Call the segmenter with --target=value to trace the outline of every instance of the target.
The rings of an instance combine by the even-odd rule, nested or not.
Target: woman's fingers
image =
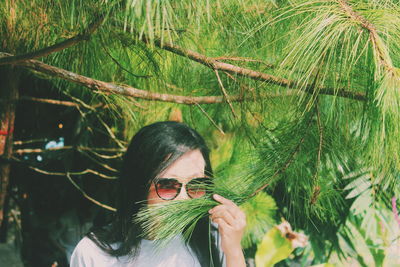
[[[231,228],[231,227],[224,219],[220,218],[217,218],[214,220],[213,221],[218,224],[219,230],[220,232],[221,230],[223,234],[225,230],[229,228]]]
[[[243,211],[232,201],[222,197],[218,195],[214,195],[213,198],[221,204],[209,210],[210,217],[213,222],[218,224],[218,230],[220,234],[221,238],[221,246],[227,258],[227,262],[230,262],[228,266],[245,266],[244,259],[241,247],[241,241],[246,224],[246,217]],[[241,258],[240,260],[243,264],[237,265],[238,261],[236,256],[240,254]]]
[[[242,211],[240,209],[235,203],[228,199],[222,197],[222,196],[215,194],[213,196],[215,200],[216,200],[222,204],[223,205],[219,205],[210,210],[211,211],[216,211],[219,209],[225,208],[228,209],[231,214],[236,218],[245,218],[245,213]]]
[[[236,204],[230,200],[223,197],[217,194],[213,194],[213,198],[217,201],[221,203],[221,204],[232,205],[236,206]]]
[[[223,209],[216,212],[211,213],[211,218],[215,223],[216,219],[222,219],[228,224],[234,227],[236,220],[228,211]]]
[[[211,219],[215,222],[216,219],[219,218],[223,219],[227,224],[236,229],[241,229],[242,227],[243,229],[246,224],[246,217],[244,212],[240,210],[240,208],[233,202],[232,201],[215,194],[213,198],[222,204],[220,205],[219,205],[209,210],[210,215]]]
[[[242,215],[242,211],[237,207],[230,206],[228,205],[222,204],[212,208],[209,212],[210,214],[227,212],[228,213],[235,219],[239,219],[243,217],[244,216],[244,212]]]

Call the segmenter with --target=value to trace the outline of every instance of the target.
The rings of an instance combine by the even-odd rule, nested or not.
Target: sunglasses
[[[202,197],[207,194],[209,190],[208,188],[211,183],[211,179],[208,177],[201,177],[197,178],[192,178],[189,182],[185,184],[180,182],[176,179],[172,178],[159,178],[154,180],[155,189],[157,194],[161,199],[166,200],[172,200],[176,198],[179,194],[183,185],[185,186],[186,192],[190,198],[198,198]]]

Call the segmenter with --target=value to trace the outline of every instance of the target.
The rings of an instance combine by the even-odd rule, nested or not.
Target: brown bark
[[[2,223],[4,216],[4,205],[7,194],[8,187],[10,179],[10,164],[9,160],[12,155],[13,139],[16,105],[18,97],[18,72],[12,67],[0,67],[0,99],[3,100],[0,109],[0,155],[4,160],[0,161],[0,224]]]

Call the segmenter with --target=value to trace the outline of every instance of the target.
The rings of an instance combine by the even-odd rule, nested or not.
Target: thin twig
[[[89,150],[89,152],[100,158],[106,159],[110,159],[121,158],[124,154],[125,153],[120,153],[113,155],[107,155],[101,154],[91,150]]]
[[[321,157],[323,142],[323,128],[321,122],[319,106],[318,107],[319,103],[317,98],[316,106],[317,122],[318,129],[319,133],[319,143],[318,152],[317,163],[317,167],[319,166],[321,161]]]
[[[98,176],[99,177],[109,180],[114,180],[118,178],[115,176],[110,176],[106,175],[94,170],[90,169],[86,169],[86,170],[78,172],[69,172],[70,175],[78,175],[93,174]],[[67,173],[59,172],[51,172],[40,169],[36,167],[30,166],[28,165],[27,167],[39,173],[47,175],[58,176],[65,176],[66,174]]]
[[[118,60],[113,57],[106,47],[103,41],[101,39],[101,44],[105,52],[117,66],[126,72],[133,76],[137,78],[150,78],[153,76],[149,75],[141,75],[135,74],[127,69],[118,62]]]
[[[221,90],[225,98],[225,99],[229,106],[231,110],[234,117],[237,118],[237,116],[231,103],[229,99],[229,97],[220,78],[218,71],[219,70],[214,70]]]
[[[317,118],[317,124],[319,136],[319,141],[318,152],[317,156],[316,169],[314,175],[312,179],[313,189],[312,198],[311,196],[310,203],[311,205],[315,204],[317,200],[320,193],[320,186],[317,185],[318,177],[319,173],[319,169],[321,161],[321,156],[323,144],[323,129],[321,123],[319,105],[318,96],[316,99],[315,107]]]
[[[96,116],[97,118],[106,130],[111,138],[112,138],[115,142],[120,148],[124,148],[125,146],[122,142],[122,141],[117,138],[114,133],[111,129],[104,121],[100,116]]]
[[[13,142],[13,145],[20,145],[34,143],[42,142],[46,142],[49,140],[46,138],[42,139],[38,139],[26,140],[17,140]]]
[[[92,202],[99,206],[111,211],[115,212],[116,210],[116,209],[112,207],[102,203],[89,196],[85,191],[76,184],[70,176],[71,175],[67,172],[65,175],[68,179],[73,185],[76,188],[81,192],[83,196]]]
[[[21,96],[18,100],[31,101],[45,103],[49,104],[67,106],[72,107],[76,107],[80,105],[74,102],[60,100],[48,99],[33,97],[25,96]]]
[[[73,100],[79,103],[79,105],[85,108],[90,110],[95,111],[95,108],[86,103],[80,99],[73,96],[69,94],[63,93]]]
[[[62,147],[56,147],[45,149],[38,148],[30,149],[17,149],[13,150],[13,154],[21,155],[24,154],[30,154],[41,153],[45,153],[53,151],[56,151],[69,150],[74,148],[71,146],[64,146]]]
[[[80,151],[78,148],[78,152],[79,151],[85,156],[91,160],[95,163],[107,170],[117,173],[118,173],[118,169],[117,171],[115,168],[113,168],[107,164],[105,164],[94,158],[85,151]]]
[[[203,113],[210,121],[221,133],[221,134],[225,135],[224,131],[218,126],[215,122],[208,114],[200,105],[196,103],[196,105]]]
[[[17,149],[13,151],[13,154],[19,154],[17,155],[36,153],[43,153],[55,151],[75,149],[79,151],[91,151],[93,154],[93,151],[112,152],[125,152],[127,148],[96,148],[92,147],[74,146],[65,146],[61,147],[57,147],[45,149],[38,148],[32,149]],[[15,141],[14,145],[21,145],[25,143],[25,141]],[[29,141],[35,142],[43,141],[41,140],[28,140],[28,143],[30,143]],[[46,141],[48,140],[43,140]]]

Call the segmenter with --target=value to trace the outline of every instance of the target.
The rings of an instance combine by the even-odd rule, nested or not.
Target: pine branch
[[[370,35],[370,39],[373,45],[373,47],[379,59],[380,64],[384,66],[386,70],[390,71],[393,70],[393,66],[387,51],[384,51],[384,47],[381,44],[381,40],[379,36],[375,26],[355,11],[353,9],[347,2],[346,0],[340,0],[339,3],[341,7],[348,17],[358,22],[361,26],[363,28],[369,31]]]
[[[94,79],[81,75],[59,68],[52,66],[36,60],[27,60],[16,64],[48,75],[53,77],[57,77],[83,86],[93,90],[97,90],[146,100],[165,102],[190,105],[199,104],[213,104],[226,102],[225,101],[223,96],[204,96],[196,97],[156,93],[139,89],[126,85],[119,85]],[[252,101],[253,99],[249,97],[234,96],[230,96],[229,99],[232,102]],[[280,97],[290,95],[294,93],[282,94],[266,94],[262,97]],[[0,52],[0,58],[5,55],[11,55],[9,54]]]
[[[351,21],[355,21],[359,27],[365,30],[369,33],[369,41],[372,47],[375,66],[374,81],[377,86],[372,88],[371,100],[374,100],[374,105],[370,105],[371,115],[370,119],[372,119],[374,124],[370,131],[368,143],[369,164],[382,174],[374,176],[383,181],[383,178],[390,183],[396,180],[398,176],[391,171],[400,168],[400,160],[399,155],[400,145],[398,137],[400,133],[400,96],[399,92],[400,82],[400,70],[394,66],[389,51],[391,44],[390,38],[386,38],[386,36],[398,36],[399,32],[398,28],[394,31],[382,32],[383,38],[379,35],[376,27],[362,16],[358,14],[348,2],[344,0],[340,0],[339,4],[342,11]],[[378,151],[375,147],[379,147]]]
[[[192,60],[208,67],[214,70],[219,70],[240,76],[249,78],[254,80],[267,82],[275,85],[295,89],[299,89],[308,93],[313,94],[317,91],[321,94],[337,96],[348,98],[361,101],[367,101],[365,93],[349,91],[344,89],[324,88],[317,88],[317,90],[312,85],[303,86],[299,86],[297,81],[292,81],[284,78],[278,77],[265,73],[246,68],[244,68],[234,65],[218,61],[215,58],[209,57],[191,50],[185,49],[170,43],[162,43],[160,39],[155,39],[153,43],[158,47],[184,57],[186,57]],[[151,45],[151,41],[142,34],[141,40],[146,43]]]
[[[287,159],[282,166],[282,167],[275,171],[276,172],[272,175],[271,179],[276,177],[285,171],[291,164],[295,158],[296,154],[300,151],[301,145],[303,144],[306,137],[307,131],[306,134],[303,135],[298,142],[296,146],[291,153]],[[266,188],[269,184],[264,184],[264,185],[258,188],[255,192],[250,195],[247,199],[249,199],[254,196],[258,193]],[[312,116],[311,115],[307,124],[307,129],[311,124],[312,120]]]
[[[11,64],[17,64],[24,61],[34,59],[40,58],[65,49],[70,47],[84,40],[88,40],[91,35],[99,28],[104,21],[106,16],[104,14],[100,16],[94,21],[83,31],[77,35],[73,37],[51,46],[40,49],[40,50],[21,55],[14,55],[2,58],[0,58],[0,65]]]

